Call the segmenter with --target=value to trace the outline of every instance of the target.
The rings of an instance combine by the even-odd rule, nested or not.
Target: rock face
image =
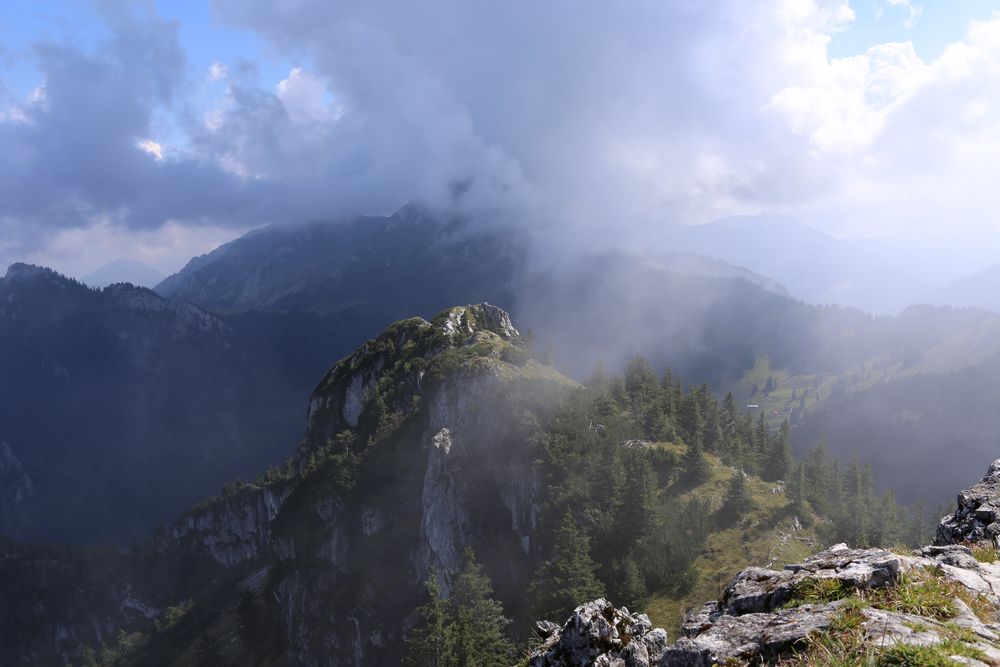
[[[609,602],[602,598],[579,606],[562,628],[549,622],[538,623],[537,631],[545,636],[545,643],[533,653],[529,662],[530,667],[543,667],[558,665],[623,665],[627,667],[636,667],[657,664],[667,647],[667,635],[663,629],[653,629],[649,618],[644,614],[632,614],[625,608],[617,609]]]
[[[311,396],[306,432],[293,459],[249,483],[234,484],[162,528],[151,542],[126,554],[101,555],[97,568],[83,557],[56,553],[43,568],[36,553],[21,549],[0,556],[0,590],[7,591],[30,570],[38,581],[53,580],[50,569],[64,574],[73,585],[25,587],[26,599],[0,606],[0,628],[18,627],[21,608],[37,609],[46,621],[32,621],[31,631],[13,641],[0,640],[0,664],[73,662],[80,646],[94,647],[123,631],[153,633],[155,659],[165,664],[186,660],[194,641],[240,634],[229,614],[207,615],[201,609],[240,609],[239,623],[262,629],[251,638],[242,633],[232,652],[243,650],[238,664],[347,665],[398,664],[431,568],[436,568],[443,593],[448,594],[465,548],[488,544],[478,556],[508,610],[519,604],[535,566],[541,430],[573,382],[533,359],[506,312],[484,302],[445,310],[431,321],[413,318],[394,324],[332,368]],[[618,634],[649,630],[649,621],[615,621]],[[189,611],[198,620],[182,620]]]
[[[963,491],[958,495],[956,512],[944,517],[939,524],[935,540],[935,545],[988,542],[997,547],[1000,537],[1000,458],[992,463],[981,482]]]
[[[1000,460],[993,463],[982,482],[959,494],[957,512],[942,519],[935,544],[906,555],[882,549],[851,549],[841,543],[779,571],[754,567],[743,570],[732,580],[720,599],[689,613],[682,628],[683,636],[671,645],[649,649],[654,633],[643,616],[616,609],[603,599],[581,605],[561,628],[544,625],[550,633],[530,657],[532,667],[589,665],[698,667],[721,664],[757,664],[789,659],[795,664],[810,664],[808,649],[818,637],[836,638],[844,647],[846,626],[856,647],[873,660],[880,655],[901,655],[916,646],[934,652],[938,662],[920,664],[1000,665],[1000,561],[980,562],[966,543],[992,543],[997,533],[989,528],[995,523],[994,507],[1000,506]],[[626,650],[641,643],[643,649]],[[914,664],[906,661],[885,664]]]

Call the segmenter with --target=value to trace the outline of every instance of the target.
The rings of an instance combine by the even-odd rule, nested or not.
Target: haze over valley
[[[0,665],[421,665],[1000,664],[1000,516],[1000,227],[996,217],[1000,114],[1000,6],[978,0],[954,6],[909,0],[825,0],[570,2],[192,2],[56,0],[0,7],[0,266],[0,420]]]

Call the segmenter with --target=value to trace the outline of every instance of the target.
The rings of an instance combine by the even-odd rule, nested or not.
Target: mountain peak
[[[12,282],[26,282],[41,278],[46,278],[65,279],[65,277],[50,268],[32,264],[17,262],[10,265],[7,270],[5,277],[6,280]]]
[[[452,307],[442,311],[430,321],[417,317],[398,321],[335,365],[317,387],[310,402],[305,448],[320,447],[345,430],[370,435],[374,424],[386,410],[403,416],[416,410],[416,397],[428,381],[442,380],[457,370],[514,374],[527,367],[537,370],[543,367],[530,359],[530,354],[507,312],[498,306],[484,303]],[[552,376],[570,382],[555,371],[548,369]]]

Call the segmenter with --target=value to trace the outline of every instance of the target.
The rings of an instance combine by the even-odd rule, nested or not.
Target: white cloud
[[[206,253],[248,230],[210,225],[196,227],[170,220],[155,229],[134,230],[104,217],[92,221],[85,226],[62,230],[53,235],[44,246],[22,258],[26,261],[47,265],[67,275],[82,276],[116,259],[125,258],[140,261],[166,274],[176,272],[193,257]]]
[[[159,161],[163,159],[163,151],[161,145],[151,139],[136,140],[135,147],[144,152],[152,156]]]
[[[213,62],[210,66],[208,72],[208,79],[211,81],[218,81],[226,79],[228,75],[228,69],[224,64],[217,62]]]

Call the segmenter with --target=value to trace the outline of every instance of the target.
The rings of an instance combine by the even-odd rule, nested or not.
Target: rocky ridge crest
[[[668,646],[664,631],[652,628],[647,618],[598,600],[581,605],[561,628],[543,621],[537,628],[544,641],[529,658],[530,667],[593,665],[631,667],[699,667],[713,665],[776,664],[814,664],[816,651],[856,658],[858,664],[1000,665],[1000,567],[995,542],[1000,531],[1000,462],[994,460],[982,481],[959,494],[957,511],[941,519],[934,544],[905,555],[884,549],[852,549],[840,543],[782,570],[748,567],[734,577],[720,599],[688,613],[682,628],[683,636]]]

